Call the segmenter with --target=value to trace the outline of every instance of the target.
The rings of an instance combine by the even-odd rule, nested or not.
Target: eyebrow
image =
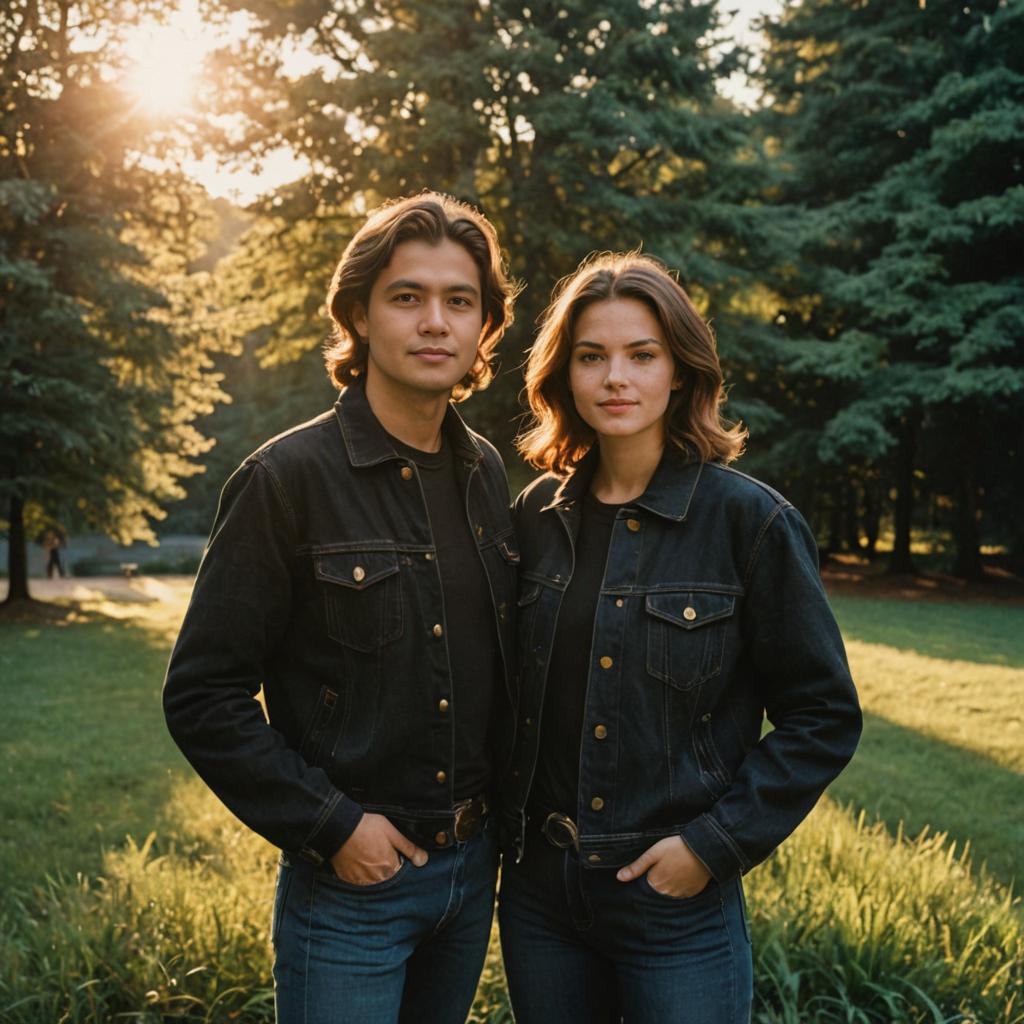
[[[385,290],[389,292],[402,291],[426,291],[427,287],[423,284],[411,279],[399,279],[386,286]],[[444,294],[465,293],[476,297],[480,296],[477,288],[467,283],[457,283],[443,288]]]
[[[660,340],[653,338],[642,338],[627,343],[625,347],[628,349],[638,348],[647,345],[664,346]],[[602,350],[606,347],[601,343],[584,339],[579,339],[573,343],[573,347],[585,347]]]

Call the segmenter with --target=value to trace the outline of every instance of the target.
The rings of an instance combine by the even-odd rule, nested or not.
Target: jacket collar
[[[351,465],[358,468],[372,466],[388,460],[400,458],[389,436],[371,409],[365,393],[365,379],[361,379],[344,389],[335,403],[334,409]],[[483,451],[451,403],[449,404],[442,424],[442,428],[456,456],[475,462],[483,458]]]
[[[705,463],[694,458],[690,452],[670,443],[666,447],[660,462],[644,493],[627,504],[645,510],[672,521],[680,522],[685,521]],[[577,504],[587,493],[599,462],[599,451],[596,443],[564,479],[550,502],[541,511],[557,508],[568,509]]]

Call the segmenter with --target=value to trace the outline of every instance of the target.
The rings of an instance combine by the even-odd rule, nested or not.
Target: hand
[[[331,858],[331,863],[336,875],[343,881],[356,885],[369,885],[387,880],[397,872],[401,864],[397,854],[402,854],[417,867],[421,867],[428,861],[427,853],[409,840],[382,814],[365,813],[357,826],[343,845]]]
[[[693,853],[680,836],[671,836],[659,841],[649,848],[637,859],[617,872],[617,880],[625,882],[630,881],[647,872],[648,882],[654,890],[660,894],[674,898],[687,898],[697,895],[706,887],[712,876],[706,867]]]

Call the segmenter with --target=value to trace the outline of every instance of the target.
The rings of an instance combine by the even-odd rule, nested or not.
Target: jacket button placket
[[[618,744],[607,738],[616,735],[621,706],[629,699],[622,694],[622,674],[627,658],[627,632],[631,616],[623,613],[624,603],[618,593],[632,585],[641,544],[642,530],[637,519],[616,520],[602,588],[613,592],[599,597],[593,636],[598,638],[592,653],[585,719],[578,806],[584,835],[612,831],[618,766]]]

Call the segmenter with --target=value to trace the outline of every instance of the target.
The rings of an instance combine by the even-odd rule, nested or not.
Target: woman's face
[[[645,303],[632,298],[616,298],[593,302],[583,310],[576,323],[569,363],[569,384],[578,414],[601,438],[650,437],[652,443],[660,445],[664,443],[664,418],[671,393],[678,385],[674,361],[657,318]]]

